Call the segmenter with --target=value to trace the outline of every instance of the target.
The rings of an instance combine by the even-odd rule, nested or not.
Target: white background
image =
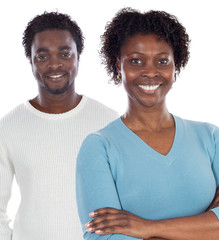
[[[76,82],[76,88],[78,93],[86,95],[102,102],[122,114],[126,108],[126,95],[122,86],[118,87],[108,83],[109,78],[103,66],[101,66],[98,54],[100,39],[100,35],[103,34],[105,25],[114,15],[120,8],[129,6],[142,11],[155,10],[163,10],[177,16],[182,24],[186,27],[188,33],[192,41],[190,49],[191,55],[190,60],[187,66],[181,73],[168,96],[167,101],[168,107],[170,112],[181,117],[194,120],[207,121],[219,125],[219,115],[218,111],[219,95],[219,78],[218,74],[219,70],[219,19],[218,21],[219,8],[216,0],[149,0],[86,0],[55,0],[51,1],[42,0],[34,1],[28,0],[12,1],[8,0],[3,2],[0,11],[0,44],[1,48],[0,67],[1,71],[0,84],[0,117],[22,102],[37,96],[37,85],[35,79],[33,78],[30,65],[24,54],[24,50],[22,46],[22,40],[23,32],[27,24],[33,17],[46,11],[57,11],[69,14],[76,21],[83,31],[85,38],[85,47],[80,59],[79,73]],[[9,204],[9,214],[12,218],[19,203],[19,196],[17,187],[13,187],[14,194],[12,199]]]

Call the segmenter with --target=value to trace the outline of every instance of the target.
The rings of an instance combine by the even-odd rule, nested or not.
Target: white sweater
[[[32,106],[28,101],[24,104],[20,105],[7,115],[0,122],[0,240],[79,240],[83,239],[81,228],[77,213],[75,194],[75,165],[76,157],[82,141],[88,134],[101,128],[111,121],[118,117],[116,112],[97,102],[84,96],[76,108],[68,112],[60,114],[50,114],[39,111]],[[6,212],[7,206],[11,193],[11,188],[14,174],[15,175],[21,194],[21,201],[19,209],[16,215],[13,230],[9,228],[8,223],[9,221]]]

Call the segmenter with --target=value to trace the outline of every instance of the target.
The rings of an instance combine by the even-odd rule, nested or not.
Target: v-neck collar
[[[180,137],[179,131],[180,127],[180,119],[177,117],[173,115],[172,115],[174,119],[175,123],[175,134],[173,143],[170,150],[167,155],[164,155],[158,152],[151,147],[145,142],[137,135],[126,126],[121,119],[121,118],[118,119],[118,123],[119,125],[120,131],[124,133],[126,137],[128,136],[133,143],[134,144],[143,151],[145,151],[147,155],[149,154],[152,158],[157,160],[164,164],[171,165],[174,161],[176,158],[176,154],[175,154],[177,146],[178,146],[181,138],[182,138],[182,133]]]

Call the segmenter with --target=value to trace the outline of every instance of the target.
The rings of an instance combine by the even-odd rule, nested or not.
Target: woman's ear
[[[117,58],[116,62],[116,66],[117,68],[118,74],[121,74],[121,66],[120,59]]]
[[[121,70],[121,66],[120,61],[117,57],[116,65],[117,71],[117,76],[116,77],[118,82],[121,82],[122,81]]]

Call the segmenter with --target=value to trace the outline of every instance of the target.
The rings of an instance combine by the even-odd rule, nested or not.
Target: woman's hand
[[[96,210],[89,214],[90,217],[96,218],[86,224],[85,227],[86,227],[88,232],[95,232],[95,233],[100,235],[111,234],[122,234],[127,235],[138,238],[149,239],[153,237],[151,233],[152,233],[151,228],[152,221],[141,218],[126,211],[113,208],[104,208]]]

